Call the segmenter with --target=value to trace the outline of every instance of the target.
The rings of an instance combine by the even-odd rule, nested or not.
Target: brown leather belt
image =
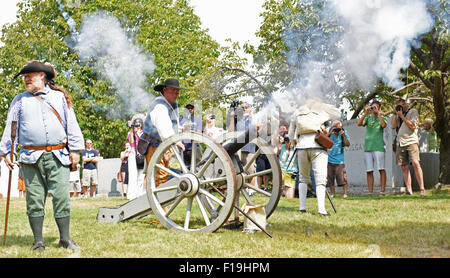
[[[62,144],[50,146],[23,146],[23,148],[28,149],[40,151],[44,150],[47,151],[51,151],[61,149],[65,147],[66,145],[66,143],[64,143]]]
[[[150,135],[148,135],[144,133],[141,136],[148,141],[154,142],[158,144],[160,144],[162,141],[159,140],[149,136]]]

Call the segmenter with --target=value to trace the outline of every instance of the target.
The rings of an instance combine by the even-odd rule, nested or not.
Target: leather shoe
[[[299,212],[304,213],[306,213],[306,210],[299,210]]]
[[[31,246],[31,250],[35,250],[41,252],[45,251],[45,246],[43,242],[39,241],[35,243],[34,243],[32,247]]]
[[[62,247],[67,249],[69,250],[78,251],[82,249],[76,245],[75,242],[71,240],[67,241],[60,240],[58,246],[58,247]]]

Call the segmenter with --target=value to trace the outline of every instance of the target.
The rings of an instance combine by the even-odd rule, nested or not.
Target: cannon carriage
[[[112,208],[100,207],[97,217],[98,222],[120,222],[135,218],[140,218],[153,213],[162,224],[168,229],[199,232],[214,232],[229,222],[233,211],[236,211],[235,218],[239,218],[239,214],[236,210],[243,213],[238,204],[244,202],[250,205],[264,204],[267,219],[272,214],[278,203],[281,193],[282,182],[280,165],[277,156],[270,145],[256,135],[252,138],[250,132],[245,132],[228,132],[215,139],[199,133],[187,132],[177,134],[169,138],[160,144],[155,151],[148,165],[146,181],[146,194],[117,207]],[[256,144],[257,152],[244,166],[239,158],[238,151],[249,142]],[[248,170],[259,155],[265,155],[270,165],[270,169],[249,174]],[[256,177],[271,174],[272,185],[267,192],[256,186],[252,185],[251,180]],[[188,163],[184,163],[183,154],[177,147],[178,142],[191,142],[194,150]],[[168,178],[162,181],[158,179],[157,171]]]

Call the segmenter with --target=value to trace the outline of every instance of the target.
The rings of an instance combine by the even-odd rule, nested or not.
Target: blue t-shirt
[[[83,150],[82,153],[82,157],[85,157],[90,158],[95,157],[99,155],[97,151],[94,149],[90,149],[92,150]],[[84,162],[83,164],[83,168],[86,169],[93,170],[91,169],[96,169],[96,163],[90,161],[88,162]]]
[[[344,152],[345,142],[343,138],[340,134],[332,133],[330,136],[334,143],[333,147],[330,150],[328,156],[328,161],[329,163],[338,164],[344,164]],[[349,141],[349,137],[348,134],[346,130],[344,130],[345,135]]]

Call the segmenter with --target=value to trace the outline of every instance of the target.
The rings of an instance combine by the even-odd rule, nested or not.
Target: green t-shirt
[[[366,128],[365,143],[364,152],[376,151],[385,152],[385,145],[383,135],[383,128],[378,117],[374,117],[370,115],[364,118],[364,124]],[[387,118],[383,116],[384,121],[387,122]]]

